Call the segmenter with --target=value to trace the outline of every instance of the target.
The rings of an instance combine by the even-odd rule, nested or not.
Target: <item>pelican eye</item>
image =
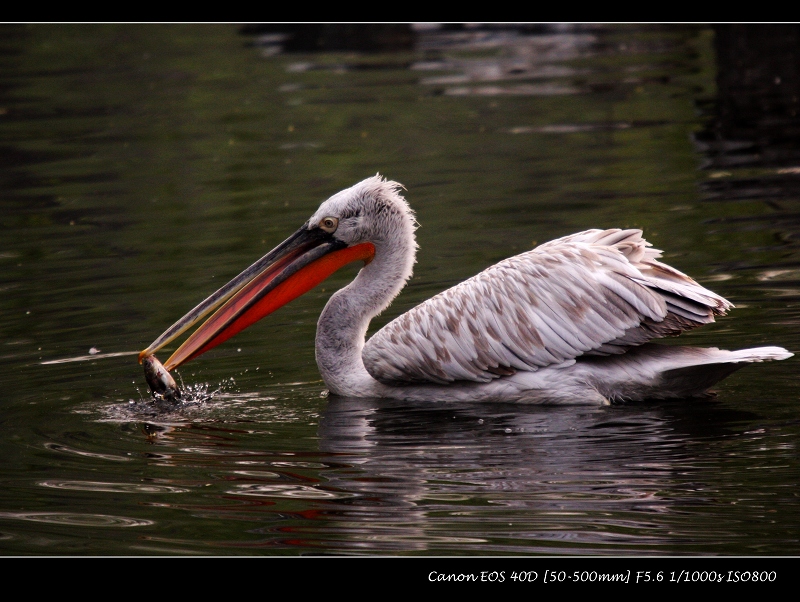
[[[338,218],[332,217],[327,217],[322,219],[319,223],[319,227],[323,230],[329,233],[332,233],[336,231],[339,222]]]

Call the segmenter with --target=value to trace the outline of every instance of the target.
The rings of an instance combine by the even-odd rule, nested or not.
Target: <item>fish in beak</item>
[[[216,310],[173,354],[163,366],[168,372],[211,349],[316,286],[344,265],[361,259],[367,263],[374,257],[375,247],[370,243],[348,245],[320,227],[309,227],[308,222],[291,236],[198,305],[169,328],[148,347],[139,354],[140,363],[212,312]]]

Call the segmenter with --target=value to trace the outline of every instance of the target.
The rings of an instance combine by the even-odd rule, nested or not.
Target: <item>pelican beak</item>
[[[319,228],[309,228],[305,225],[294,234],[194,308],[169,328],[148,347],[139,354],[139,362],[152,355],[214,310],[218,310],[196,330],[173,354],[163,366],[169,371],[211,349],[316,286],[344,265],[357,260],[368,262],[374,257],[375,249],[371,242],[350,246]]]

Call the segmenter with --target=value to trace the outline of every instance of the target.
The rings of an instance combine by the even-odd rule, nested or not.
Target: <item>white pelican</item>
[[[330,197],[297,232],[185,315],[139,355],[141,362],[216,308],[216,312],[176,350],[164,366],[169,371],[208,350],[307,291],[349,262],[362,260],[365,264],[352,283],[332,295],[318,320],[315,357],[326,386],[334,395],[412,400],[486,400],[549,403],[607,404],[613,401],[699,396],[721,379],[747,363],[789,358],[792,354],[780,347],[762,347],[737,351],[660,345],[647,342],[709,323],[733,305],[675,269],[656,260],[662,254],[643,239],[641,230],[589,230],[554,240],[499,263],[428,300],[386,325],[365,342],[369,321],[390,305],[411,275],[416,251],[414,214],[400,192],[402,185],[376,175]]]

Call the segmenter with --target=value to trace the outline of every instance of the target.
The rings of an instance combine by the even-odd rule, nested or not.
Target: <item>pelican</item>
[[[356,261],[365,262],[353,281],[330,298],[319,318],[316,337],[316,362],[327,388],[333,395],[411,400],[466,400],[569,404],[608,404],[613,402],[702,396],[717,382],[748,363],[787,359],[794,354],[774,346],[733,351],[657,344],[649,341],[710,323],[734,306],[678,270],[656,260],[662,255],[634,229],[593,229],[560,238],[502,261],[411,309],[364,341],[370,320],[389,306],[411,276],[416,252],[415,215],[401,194],[402,186],[377,174],[328,198],[299,230],[181,318],[139,355],[140,363],[216,309],[214,313],[170,357],[164,367],[170,371],[205,352],[319,284],[343,265]]]

